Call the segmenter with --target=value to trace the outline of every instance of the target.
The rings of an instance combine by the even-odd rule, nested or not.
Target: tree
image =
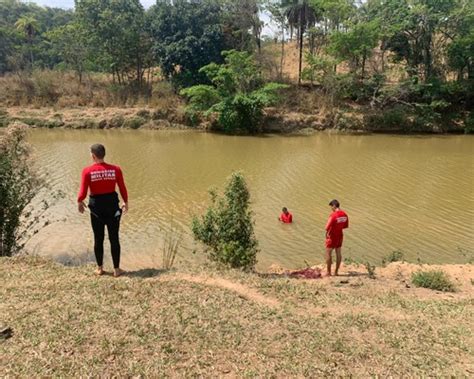
[[[188,86],[206,81],[205,75],[198,72],[200,68],[212,62],[221,63],[222,59],[221,53],[227,46],[222,28],[222,8],[217,2],[195,1],[191,2],[179,0],[172,2],[159,2],[149,10],[149,15],[151,22],[150,28],[153,39],[155,56],[160,65],[163,75],[179,87]]]
[[[229,133],[235,133],[241,131],[252,133],[259,131],[263,115],[263,107],[270,105],[277,99],[277,91],[287,86],[276,83],[265,83],[251,53],[232,51],[222,52],[226,62],[221,65],[213,63],[203,67],[200,71],[211,81],[212,85],[198,85],[182,90],[181,93],[189,98],[190,104],[190,110],[204,112],[208,115],[216,112],[219,117],[219,125],[222,130]]]
[[[361,68],[361,77],[365,78],[365,71],[366,61],[371,55],[379,40],[378,32],[379,28],[379,23],[376,20],[368,22],[361,22],[351,27],[347,33],[337,31],[331,34],[328,50],[333,56],[341,60],[348,60],[355,71]]]
[[[215,192],[211,190],[211,205],[201,218],[194,217],[192,223],[192,230],[195,238],[202,242],[210,248],[209,259],[232,268],[252,269],[256,263],[256,257],[258,250],[258,244],[253,229],[254,223],[250,206],[250,194],[243,176],[239,173],[233,173],[228,182],[223,197],[219,198]]]
[[[97,49],[96,54],[101,55],[98,60],[106,71],[111,72],[120,84],[132,80],[136,82],[139,87],[142,83],[143,75],[146,68],[145,62],[149,62],[148,57],[151,47],[151,41],[145,30],[145,12],[139,0],[76,0],[76,9],[77,21],[88,34],[89,43]]]
[[[237,37],[237,44],[233,43],[231,47],[240,50],[246,50],[251,51],[256,46],[258,51],[261,52],[261,34],[263,26],[263,22],[260,20],[259,11],[261,0],[223,0],[223,18],[224,28],[228,30]],[[254,43],[250,41],[252,36]]]
[[[279,31],[281,41],[280,68],[279,76],[281,80],[283,76],[283,68],[285,53],[285,41],[286,19],[285,10],[282,8],[281,3],[276,3],[269,1],[266,6],[266,8],[269,13],[272,20],[278,25],[280,32]]]
[[[61,58],[66,65],[76,71],[80,83],[82,83],[82,76],[89,62],[89,58],[91,54],[89,41],[87,37],[87,32],[80,23],[74,22],[52,30],[48,34],[54,50]]]
[[[299,45],[299,57],[298,80],[298,84],[301,84],[302,63],[303,59],[303,42],[304,34],[307,28],[315,24],[317,20],[320,16],[319,10],[317,10],[310,5],[308,0],[298,0],[288,7],[286,11],[286,15],[288,22],[291,26],[297,26],[299,33],[298,39]]]
[[[30,57],[30,62],[32,68],[34,63],[33,50],[33,43],[35,35],[39,29],[39,25],[37,20],[33,16],[29,15],[24,15],[15,22],[15,27],[25,35],[27,39],[29,45]]]

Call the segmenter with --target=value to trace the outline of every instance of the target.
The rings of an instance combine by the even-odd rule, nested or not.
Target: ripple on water
[[[345,236],[345,255],[357,259],[368,259],[376,263],[393,250],[401,249],[411,261],[419,258],[427,262],[464,262],[467,258],[459,254],[459,248],[472,253],[474,244],[473,139],[459,136],[443,138],[417,138],[390,136],[335,136],[320,134],[303,138],[281,137],[259,138],[238,138],[210,134],[136,131],[93,131],[33,130],[29,136],[35,148],[35,160],[41,175],[52,188],[64,191],[67,197],[51,207],[50,214],[67,220],[45,229],[32,242],[32,247],[48,255],[67,255],[70,250],[83,255],[91,251],[91,235],[88,216],[77,215],[75,200],[81,169],[89,163],[88,147],[99,140],[106,144],[110,161],[122,166],[129,189],[131,212],[124,218],[122,240],[126,264],[143,264],[154,260],[163,243],[163,236],[172,225],[183,233],[183,254],[191,256],[195,247],[189,228],[192,215],[202,213],[209,201],[208,190],[211,186],[221,188],[233,170],[242,170],[249,183],[261,252],[259,256],[260,268],[276,263],[294,267],[322,260],[324,248],[324,226],[329,214],[328,201],[333,198],[339,199],[351,218],[351,225]],[[295,224],[282,226],[276,219],[284,205],[294,213]]]

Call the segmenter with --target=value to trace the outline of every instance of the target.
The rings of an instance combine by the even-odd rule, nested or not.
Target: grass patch
[[[382,265],[386,265],[395,262],[404,261],[404,253],[400,250],[397,250],[393,251],[388,255],[382,259]]]
[[[446,273],[442,271],[438,270],[436,271],[418,271],[412,274],[412,283],[417,287],[429,288],[429,289],[446,292],[455,292],[456,289],[454,284]]]

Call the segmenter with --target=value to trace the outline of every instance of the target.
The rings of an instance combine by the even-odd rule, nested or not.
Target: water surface
[[[264,268],[273,263],[294,267],[322,260],[324,248],[324,228],[329,212],[327,202],[336,197],[350,216],[350,228],[345,235],[344,256],[379,263],[382,257],[395,250],[401,250],[409,260],[438,263],[449,262],[460,263],[473,259],[474,235],[474,139],[470,136],[399,136],[379,135],[359,136],[322,134],[300,137],[277,136],[255,137],[236,137],[194,132],[106,130],[31,130],[29,139],[35,148],[36,163],[42,175],[53,189],[61,189],[67,196],[50,209],[50,216],[62,220],[41,231],[30,243],[30,248],[40,253],[62,259],[92,257],[92,238],[88,217],[77,213],[75,200],[82,168],[91,162],[87,147],[96,142],[105,143],[108,152],[107,161],[122,166],[130,195],[130,211],[122,225],[123,260],[126,267],[141,267],[159,263],[164,233],[173,223],[185,235],[180,257],[195,260],[193,252],[197,247],[190,236],[189,226],[192,215],[202,213],[209,199],[207,191],[212,187],[221,188],[233,170],[243,171],[250,187],[256,224],[256,233],[260,243],[259,267]],[[281,225],[276,219],[284,205],[294,214],[294,225]]]

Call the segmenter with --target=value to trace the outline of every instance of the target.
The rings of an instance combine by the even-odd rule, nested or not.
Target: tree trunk
[[[298,81],[298,85],[301,85],[301,78],[302,68],[303,50],[303,37],[304,29],[302,25],[300,27],[299,46],[299,66]]]
[[[285,35],[285,26],[283,22],[282,25],[282,32],[281,47],[281,51],[280,70],[280,79],[284,78],[283,77],[283,73],[284,55]]]
[[[365,76],[365,72],[366,56],[366,51],[364,51],[362,61],[362,78],[363,80]]]

